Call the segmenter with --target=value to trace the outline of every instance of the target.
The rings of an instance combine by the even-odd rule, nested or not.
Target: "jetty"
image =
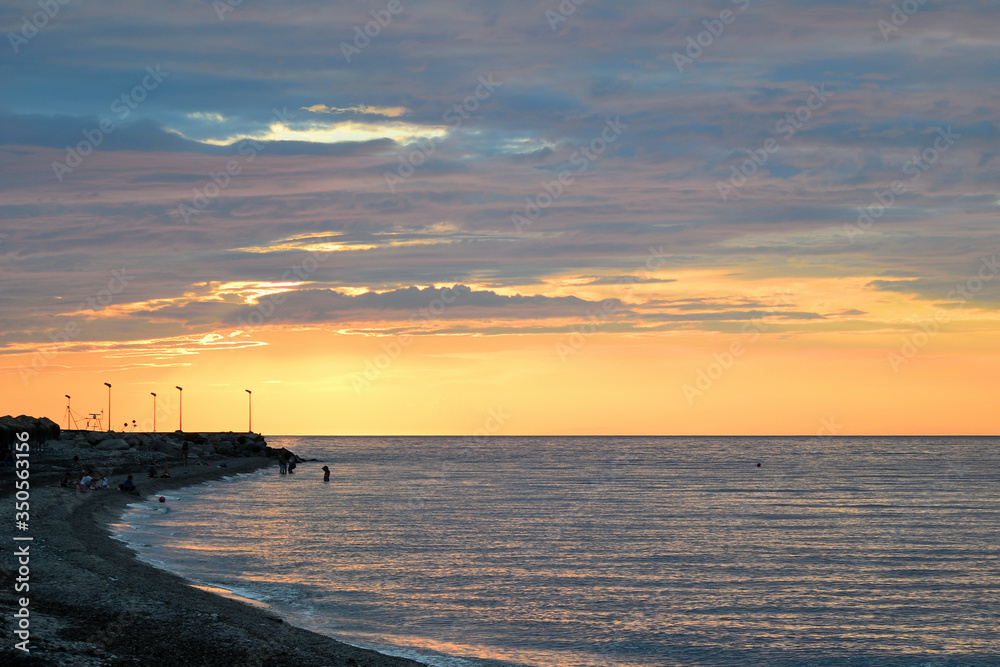
[[[295,455],[284,449],[271,448],[262,435],[255,433],[225,432],[124,432],[62,429],[50,419],[22,415],[17,417],[9,416],[0,417],[0,452],[5,452],[14,444],[17,433],[28,432],[33,457],[67,458],[74,456],[96,458],[126,459],[133,463],[166,459],[172,461],[181,460],[183,446],[187,444],[189,463],[207,462],[222,458],[263,457],[278,457],[284,452],[291,456]]]

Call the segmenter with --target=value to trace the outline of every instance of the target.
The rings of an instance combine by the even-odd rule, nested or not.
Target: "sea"
[[[703,665],[999,665],[1000,661],[1000,438],[963,437],[267,437],[271,446],[288,448],[307,460],[286,476],[276,467],[227,477],[131,504],[113,531],[143,559],[198,586],[267,607],[290,623],[346,642],[440,667],[522,666],[561,667]],[[322,465],[331,468],[331,481],[323,482]]]

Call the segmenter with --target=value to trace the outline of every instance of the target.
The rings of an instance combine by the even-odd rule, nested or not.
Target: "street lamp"
[[[112,427],[113,421],[112,423],[111,402],[111,389],[112,385],[106,382],[104,383],[108,388],[108,430],[109,432],[113,430]]]
[[[150,392],[153,399],[153,431],[155,434],[156,430],[156,393]]]
[[[71,403],[70,398],[71,400],[71,395],[64,395],[67,399],[67,430],[69,430],[72,416],[71,407],[70,408]]]
[[[182,420],[182,414],[183,402],[182,395],[183,388],[179,386],[175,386],[179,391],[180,402],[179,417],[179,430],[183,433]]]
[[[252,393],[250,389],[245,390],[248,395],[248,433],[252,433]]]

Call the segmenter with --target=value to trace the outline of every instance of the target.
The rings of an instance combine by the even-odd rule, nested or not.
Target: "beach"
[[[124,544],[110,537],[109,524],[118,521],[127,504],[141,498],[112,490],[84,493],[58,486],[63,472],[72,462],[48,460],[31,468],[30,522],[28,531],[15,530],[13,469],[3,470],[0,521],[0,602],[4,610],[4,641],[0,661],[7,665],[347,665],[378,667],[399,667],[420,663],[350,646],[324,636],[293,627],[266,609],[194,588],[179,577],[140,562]],[[142,465],[131,471],[143,496],[272,465],[275,459],[256,457],[227,459],[224,467],[205,465],[171,466],[171,478],[147,479]],[[18,609],[21,596],[29,598],[29,653],[19,650],[12,611]],[[19,564],[15,551],[29,545],[29,591],[15,592]],[[126,476],[124,472],[112,476],[115,487]],[[13,537],[32,537],[32,541],[14,541]]]

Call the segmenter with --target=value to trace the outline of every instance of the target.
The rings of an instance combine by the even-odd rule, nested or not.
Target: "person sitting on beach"
[[[162,478],[170,478],[168,462],[166,459],[164,462],[164,470],[162,474],[159,476]]]
[[[100,482],[96,487],[97,489],[106,490],[109,488],[107,476],[102,476]]]
[[[64,488],[72,488],[73,485],[71,475],[67,471],[59,485]]]
[[[151,464],[148,468],[147,470],[147,474],[149,478],[156,478],[157,476],[155,465]]]
[[[119,490],[126,492],[130,492],[136,488],[133,479],[133,475],[130,474],[119,486]]]
[[[92,476],[91,471],[88,471],[80,478],[78,484],[80,489],[86,491],[90,491],[94,490],[92,486],[93,477]]]

